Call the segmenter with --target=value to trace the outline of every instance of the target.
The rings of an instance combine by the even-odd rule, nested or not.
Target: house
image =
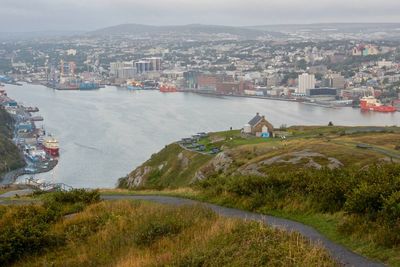
[[[258,112],[255,117],[251,120],[248,123],[244,128],[244,133],[249,134],[251,134],[260,137],[273,137],[274,135],[274,128],[272,124],[266,120],[265,116],[261,116]]]

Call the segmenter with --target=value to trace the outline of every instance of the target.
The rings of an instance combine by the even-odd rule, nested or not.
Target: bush
[[[21,207],[9,207],[0,220],[0,265],[3,266],[8,264],[13,261],[20,259],[23,255],[39,253],[48,247],[54,246],[58,244],[63,243],[63,239],[59,236],[55,236],[49,233],[50,225],[58,218],[44,208],[39,206],[23,206]]]
[[[67,192],[61,191],[55,192],[51,194],[50,195],[50,201],[54,201],[60,203],[67,204],[67,203],[71,204],[78,203],[90,204],[98,202],[100,199],[100,195],[98,190],[94,190],[88,191],[84,189],[74,189],[72,190]]]
[[[81,189],[76,189],[69,192],[58,192],[48,193],[43,195],[44,202],[42,206],[37,206],[33,205],[27,206],[20,206],[0,207],[0,266],[4,266],[17,260],[26,255],[35,255],[40,253],[48,248],[61,245],[65,243],[66,239],[65,235],[49,231],[52,225],[60,219],[63,215],[83,210],[86,205],[100,201],[100,196],[98,191],[88,191]],[[75,230],[69,229],[73,232]]]
[[[345,212],[344,216],[346,220],[340,225],[339,230],[344,233],[367,237],[368,234],[375,242],[388,246],[400,244],[400,231],[393,231],[389,229],[400,229],[400,164],[380,164],[359,170],[355,169],[326,169],[317,170],[305,169],[283,172],[272,167],[267,169],[268,177],[254,176],[232,176],[228,177],[222,176],[212,177],[197,183],[197,187],[204,191],[207,197],[218,198],[219,202],[251,210],[286,209],[297,209],[307,212]]]
[[[158,238],[178,234],[182,230],[184,226],[182,222],[171,216],[165,218],[161,218],[150,221],[149,223],[135,233],[135,244],[140,245],[147,246],[151,244]]]
[[[348,213],[357,214],[364,214],[372,218],[376,218],[379,213],[385,212],[384,207],[385,199],[389,199],[393,194],[393,198],[396,198],[395,193],[400,191],[400,169],[399,165],[390,164],[382,166],[373,166],[365,170],[359,171],[356,175],[356,179],[358,182],[354,187],[350,189],[346,197],[345,209]]]

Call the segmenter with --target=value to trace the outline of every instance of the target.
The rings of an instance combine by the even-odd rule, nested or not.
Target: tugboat
[[[57,157],[58,155],[59,157],[59,145],[58,141],[54,138],[50,136],[50,137],[45,138],[43,141],[43,147],[46,152],[47,153],[51,156]]]
[[[369,111],[384,112],[388,113],[389,112],[394,112],[397,110],[396,107],[392,106],[388,106],[384,105],[378,100],[374,97],[373,96],[369,96],[367,97],[363,97],[360,101],[360,105],[361,111]]]

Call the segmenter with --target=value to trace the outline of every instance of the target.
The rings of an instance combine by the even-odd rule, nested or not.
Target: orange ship
[[[175,86],[171,85],[162,84],[159,88],[160,92],[166,93],[171,92],[177,92],[177,90]]]
[[[397,110],[396,107],[392,106],[386,106],[384,105],[378,100],[374,97],[373,96],[369,96],[367,97],[363,97],[360,101],[360,106],[362,111],[368,111],[387,112],[394,112]]]

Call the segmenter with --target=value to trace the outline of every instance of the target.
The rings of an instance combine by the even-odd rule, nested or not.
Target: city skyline
[[[368,0],[363,1],[355,0],[350,1],[340,0],[334,2],[330,1],[307,1],[307,5],[295,0],[267,1],[256,0],[242,1],[208,0],[197,2],[186,0],[157,0],[151,1],[103,0],[99,1],[91,0],[61,0],[53,1],[47,0],[23,1],[1,0],[0,21],[0,32],[62,31],[88,31],[119,24],[130,23],[153,25],[213,24],[218,25],[241,26],[287,24],[336,23],[364,23],[368,22],[375,23],[391,23],[400,22],[400,18],[398,14],[400,10],[400,5],[399,1],[389,0],[384,3]]]

